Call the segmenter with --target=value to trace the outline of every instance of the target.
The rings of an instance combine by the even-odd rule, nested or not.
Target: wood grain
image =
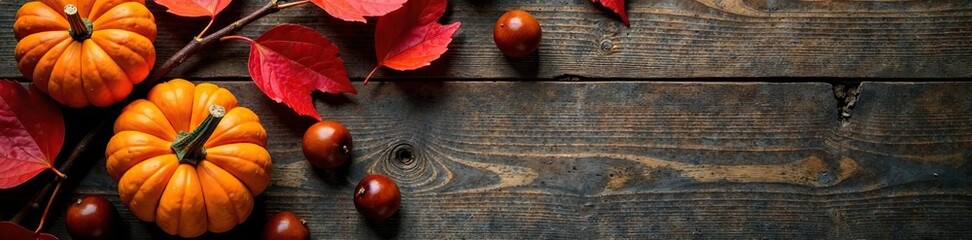
[[[208,238],[253,238],[265,218],[278,211],[292,211],[307,219],[314,238],[496,239],[519,238],[585,239],[589,238],[716,239],[864,239],[914,238],[957,239],[972,235],[972,167],[972,126],[972,99],[965,95],[972,90],[969,83],[862,83],[860,100],[846,128],[841,126],[831,85],[818,83],[504,82],[381,82],[358,86],[359,96],[317,95],[317,107],[325,118],[344,122],[354,137],[353,164],[337,171],[313,171],[303,158],[299,143],[304,129],[313,123],[266,99],[252,83],[217,82],[240,96],[241,104],[257,112],[268,131],[274,164],[270,188],[256,200],[258,208],[245,224],[224,235],[208,234]],[[369,173],[384,173],[397,181],[404,192],[401,212],[387,222],[367,222],[356,213],[350,199],[354,183]],[[168,238],[153,223],[139,223],[118,200],[115,183],[107,176],[101,159],[74,190],[75,194],[101,194],[112,200],[124,216],[132,238]],[[50,231],[64,236],[63,218],[52,223]]]
[[[402,78],[499,79],[524,77],[546,79],[577,78],[622,78],[794,77],[972,78],[972,3],[966,0],[898,1],[867,0],[851,1],[685,0],[631,1],[627,5],[632,27],[626,27],[610,13],[597,8],[588,0],[521,1],[517,0],[452,0],[442,22],[463,22],[447,53],[425,69],[403,72],[384,70],[378,72],[378,78]],[[328,16],[315,6],[306,5],[275,13],[245,28],[240,35],[256,37],[278,23],[298,23],[314,28],[330,38],[340,49],[350,76],[356,79],[363,78],[375,65],[373,42],[374,19],[368,24],[343,22]],[[504,11],[518,8],[530,11],[541,22],[544,33],[539,53],[524,59],[507,59],[497,50],[490,36],[494,22]],[[247,78],[246,61],[249,45],[225,41],[193,57],[169,75],[188,78]],[[150,1],[149,5],[160,23],[156,45],[159,58],[168,57],[187,43],[207,23],[205,18],[181,18],[164,12],[163,8]],[[21,77],[12,54],[16,42],[12,35],[12,20],[0,21],[0,62],[0,77]],[[216,26],[223,26],[261,6],[264,0],[240,0],[233,3],[219,16]],[[24,0],[0,2],[0,19],[13,19],[14,13]]]

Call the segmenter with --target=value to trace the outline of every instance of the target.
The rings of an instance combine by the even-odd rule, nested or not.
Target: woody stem
[[[64,12],[67,18],[70,28],[69,34],[75,39],[79,41],[89,38],[91,34],[90,30],[92,27],[90,21],[83,19],[80,15],[76,6],[72,4],[67,4],[64,8]]]
[[[206,151],[204,146],[206,142],[210,137],[218,125],[221,119],[225,116],[226,110],[222,106],[216,105],[212,105],[209,110],[209,114],[191,133],[181,133],[170,146],[175,153],[180,162],[185,163],[189,163],[194,165],[206,157]]]

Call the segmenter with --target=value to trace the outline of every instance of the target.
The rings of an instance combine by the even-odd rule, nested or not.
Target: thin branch
[[[239,30],[250,23],[264,16],[279,10],[276,0],[271,0],[267,4],[256,11],[229,25],[203,38],[196,38],[183,48],[170,57],[160,66],[154,69],[151,75],[140,85],[147,86],[152,86],[166,74],[177,66],[182,64],[188,57],[197,53],[202,48],[211,44],[220,38],[228,35]]]
[[[86,151],[87,147],[90,145],[94,138],[108,126],[111,121],[108,118],[100,122],[97,126],[86,134],[78,143],[74,148],[71,153],[58,170],[54,171],[60,175],[70,169],[74,161],[79,158],[82,153]],[[38,208],[41,200],[51,187],[53,187],[54,182],[50,182],[46,185],[32,197],[31,201],[19,210],[10,221],[16,223],[23,219],[31,209]],[[58,183],[66,177],[66,175],[63,177],[59,176],[54,180],[59,182]]]
[[[301,0],[303,1],[298,1],[294,2],[286,3],[278,5],[278,9],[283,9],[287,8],[304,4],[309,3],[310,3],[310,0]]]
[[[49,199],[46,207],[45,208],[43,215],[42,215],[37,227],[34,232],[36,233],[40,233],[40,231],[44,225],[45,221],[47,217],[52,204],[54,201],[57,194],[60,190],[61,187],[66,178],[61,178],[56,182],[58,182],[54,190]]]

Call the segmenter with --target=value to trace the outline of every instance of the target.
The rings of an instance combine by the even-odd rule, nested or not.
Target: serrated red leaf
[[[378,65],[375,70],[383,66],[398,70],[411,70],[430,65],[431,61],[437,59],[446,52],[454,34],[462,23],[457,22],[447,25],[442,25],[437,22],[445,12],[447,4],[447,0],[410,0],[400,9],[379,18],[375,31],[375,47]],[[367,76],[365,82],[373,74],[374,70]]]
[[[278,103],[282,102],[299,114],[321,120],[311,100],[311,93],[315,90],[334,94],[345,93],[357,94],[356,90],[349,81],[343,62],[339,57],[339,49],[324,36],[314,30],[304,26],[293,24],[282,24],[269,30],[256,40],[241,38],[250,42],[251,46],[248,67],[250,75],[258,87],[269,97]]]
[[[179,16],[190,17],[206,17],[215,18],[216,15],[227,7],[231,2],[231,0],[155,0],[156,3],[166,7],[168,12]]]
[[[7,80],[0,80],[0,190],[17,186],[28,180],[44,170],[49,169],[56,171],[52,164],[63,144],[65,131],[63,117],[58,107],[50,98],[34,87],[28,92],[20,83]]]
[[[625,0],[590,0],[595,3],[598,3],[603,6],[618,14],[622,21],[626,26],[630,26],[630,25],[625,9]]]
[[[311,2],[324,10],[331,16],[347,21],[353,21],[365,23],[366,19],[363,17],[370,16],[381,16],[400,8],[408,0],[311,0]]]
[[[10,240],[58,240],[58,238],[50,234],[46,233],[36,233],[14,223],[8,221],[0,222],[0,236],[3,236],[3,239]]]

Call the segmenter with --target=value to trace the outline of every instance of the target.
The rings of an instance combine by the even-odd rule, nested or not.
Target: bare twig
[[[154,69],[152,73],[141,85],[148,86],[152,86],[166,74],[176,67],[184,62],[191,56],[195,54],[204,47],[209,45],[223,37],[239,30],[248,24],[264,16],[280,10],[276,0],[270,0],[267,4],[256,11],[229,25],[203,38],[195,38],[188,44],[169,58],[160,66]]]
[[[61,172],[65,172],[70,169],[76,159],[85,151],[97,134],[104,130],[108,126],[111,121],[108,118],[100,122],[96,127],[89,132],[81,139],[61,166],[61,167],[54,172],[61,173],[56,177],[54,182],[50,182],[34,195],[28,203],[18,211],[10,221],[16,223],[23,219],[32,209],[38,208],[41,201],[51,187],[54,187],[55,181],[59,185],[63,178],[67,177]]]
[[[55,188],[48,201],[47,206],[46,206],[43,214],[34,232],[39,233],[42,228],[43,227],[49,211],[53,202],[54,202],[55,198],[60,190],[61,187],[66,178],[58,178],[57,182],[58,182]]]

